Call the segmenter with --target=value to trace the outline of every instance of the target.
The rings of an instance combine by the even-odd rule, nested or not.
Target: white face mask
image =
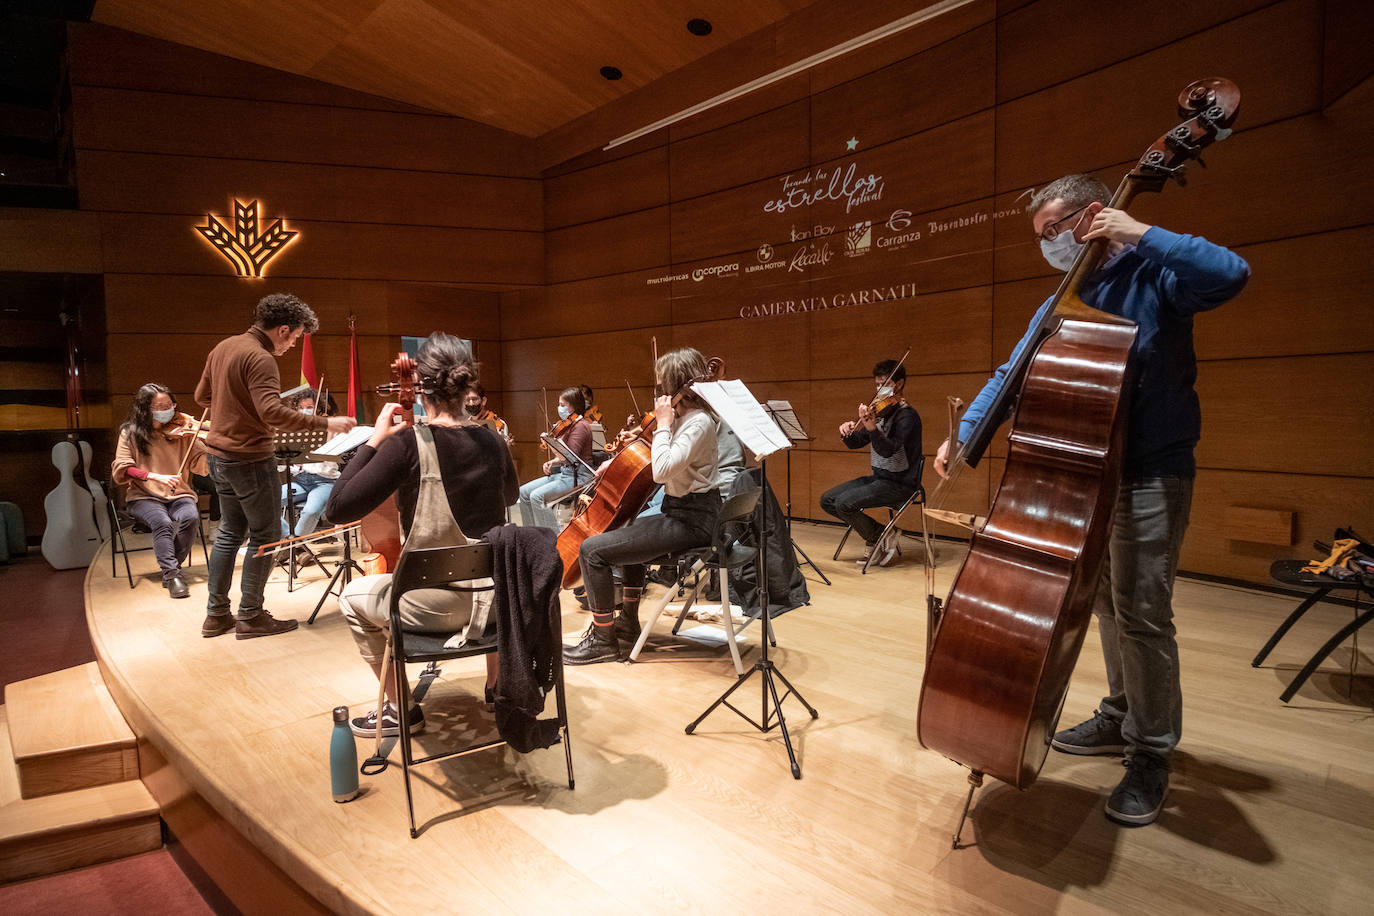
[[[160,423],[167,423],[171,421],[175,415],[175,408],[164,410],[155,410],[151,411],[151,415],[154,420]]]
[[[558,412],[560,419],[567,420],[571,416],[572,412],[571,408],[564,405],[559,405]]]
[[[894,389],[890,384],[877,388],[877,398],[886,398],[894,396]]]
[[[315,413],[315,409],[312,407],[303,407],[299,409],[301,413],[307,415],[312,415]]]
[[[1075,239],[1072,231],[1062,231],[1051,240],[1040,240],[1042,254],[1047,262],[1055,269],[1066,272],[1070,269],[1077,258],[1079,253],[1086,244]]]

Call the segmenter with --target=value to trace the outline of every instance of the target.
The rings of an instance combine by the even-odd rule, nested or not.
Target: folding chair
[[[742,543],[751,531],[756,507],[763,491],[757,489],[737,494],[724,502],[718,515],[711,543],[707,546],[671,555],[658,562],[684,570],[656,604],[641,630],[639,638],[628,656],[630,662],[637,660],[656,622],[681,589],[689,589],[690,593],[672,630],[676,634],[684,619],[710,578],[706,573],[713,568],[719,570],[722,626],[737,674],[743,676],[744,670],[735,638],[748,625],[748,621],[736,628],[732,619],[729,592],[729,574],[754,561],[759,549]],[[690,587],[685,584],[693,576],[696,582]]]
[[[132,528],[133,519],[122,514],[118,508],[112,491],[111,496],[106,502],[111,524],[111,552],[112,578],[117,578],[117,555],[122,556],[126,571],[126,577],[132,590],[135,586],[128,557],[128,553],[154,549],[151,545],[142,547],[128,548],[124,535],[125,531]],[[208,549],[203,526],[204,517],[203,512],[197,522],[197,528],[205,561],[208,569]],[[190,567],[193,551],[186,557],[186,565]]]
[[[507,744],[499,738],[418,758],[414,757],[411,733],[406,725],[411,695],[405,668],[406,663],[433,662],[484,655],[498,651],[494,636],[453,648],[444,645],[455,633],[419,633],[404,630],[400,617],[400,600],[405,593],[419,589],[442,589],[457,592],[491,591],[495,586],[465,586],[458,583],[491,577],[493,567],[491,544],[479,543],[460,547],[421,549],[403,552],[393,575],[389,606],[390,624],[388,659],[394,674],[398,709],[402,720],[399,739],[411,837],[417,837],[409,772],[413,766],[451,757],[463,756]],[[565,754],[569,789],[574,783],[561,651],[554,651],[554,671],[557,715]],[[550,613],[549,624],[555,645],[561,632],[561,616],[556,607]]]
[[[928,532],[928,528],[925,513],[925,493],[923,485],[918,484],[916,489],[900,506],[888,506],[889,518],[876,543],[881,544],[897,526],[902,516],[911,506],[916,505],[921,508],[921,538],[925,554],[925,562],[932,569],[935,565],[935,556]],[[848,526],[834,552],[831,560],[838,560],[843,547],[853,530],[853,526]],[[864,560],[861,570],[861,575],[866,573],[877,551]],[[917,480],[922,480],[925,459],[923,455],[918,470]]]

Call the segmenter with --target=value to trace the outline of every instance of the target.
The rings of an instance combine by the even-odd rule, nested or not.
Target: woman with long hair
[[[588,538],[581,545],[579,559],[593,621],[577,646],[563,648],[566,664],[582,665],[618,660],[622,644],[628,649],[639,636],[638,606],[645,579],[645,564],[668,554],[709,544],[722,501],[716,483],[718,464],[716,418],[696,395],[688,391],[674,408],[673,395],[707,374],[706,359],[694,348],[682,348],[663,355],[656,362],[655,428],[651,450],[652,478],[665,487],[661,515],[637,518],[631,525]],[[624,596],[618,606],[615,600],[615,568],[620,567]]]
[[[189,588],[181,572],[181,564],[186,561],[200,517],[196,494],[189,479],[192,473],[207,474],[206,452],[194,428],[195,420],[185,423],[167,386],[151,382],[138,389],[120,433],[111,470],[114,483],[124,487],[126,510],[152,531],[155,555],[162,573],[162,584],[173,598],[188,597]]]
[[[404,424],[398,403],[384,405],[370,440],[359,448],[335,484],[326,509],[326,517],[336,525],[361,519],[395,493],[406,549],[463,545],[504,523],[506,507],[516,498],[517,484],[514,466],[504,439],[463,411],[464,399],[478,375],[470,344],[452,335],[435,332],[421,344],[416,359],[419,398],[428,420],[415,426]],[[338,602],[363,657],[381,679],[389,626],[390,573],[356,578],[345,588]],[[478,638],[485,632],[491,592],[441,592],[442,599],[426,603],[423,589],[416,601],[408,594],[401,601],[401,615],[408,632],[464,632]],[[379,714],[383,735],[398,735],[402,723],[391,678],[382,684],[387,699],[382,708],[351,721],[352,730],[359,736],[375,734]],[[405,718],[411,734],[424,730],[423,711],[416,705]],[[496,682],[497,654],[488,654],[487,693]]]

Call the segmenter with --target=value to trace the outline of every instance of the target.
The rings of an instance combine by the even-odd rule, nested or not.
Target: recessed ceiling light
[[[621,70],[612,66],[604,66],[599,69],[602,77],[609,81],[615,81],[621,79],[623,75]]]
[[[693,18],[687,22],[686,26],[689,32],[697,36],[705,36],[711,33],[713,29],[712,24],[707,20],[700,18]]]

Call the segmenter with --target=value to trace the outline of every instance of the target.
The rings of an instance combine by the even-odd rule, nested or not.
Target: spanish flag
[[[310,334],[304,334],[302,338],[301,355],[301,372],[300,383],[307,385],[318,391],[321,380],[316,368]]]

